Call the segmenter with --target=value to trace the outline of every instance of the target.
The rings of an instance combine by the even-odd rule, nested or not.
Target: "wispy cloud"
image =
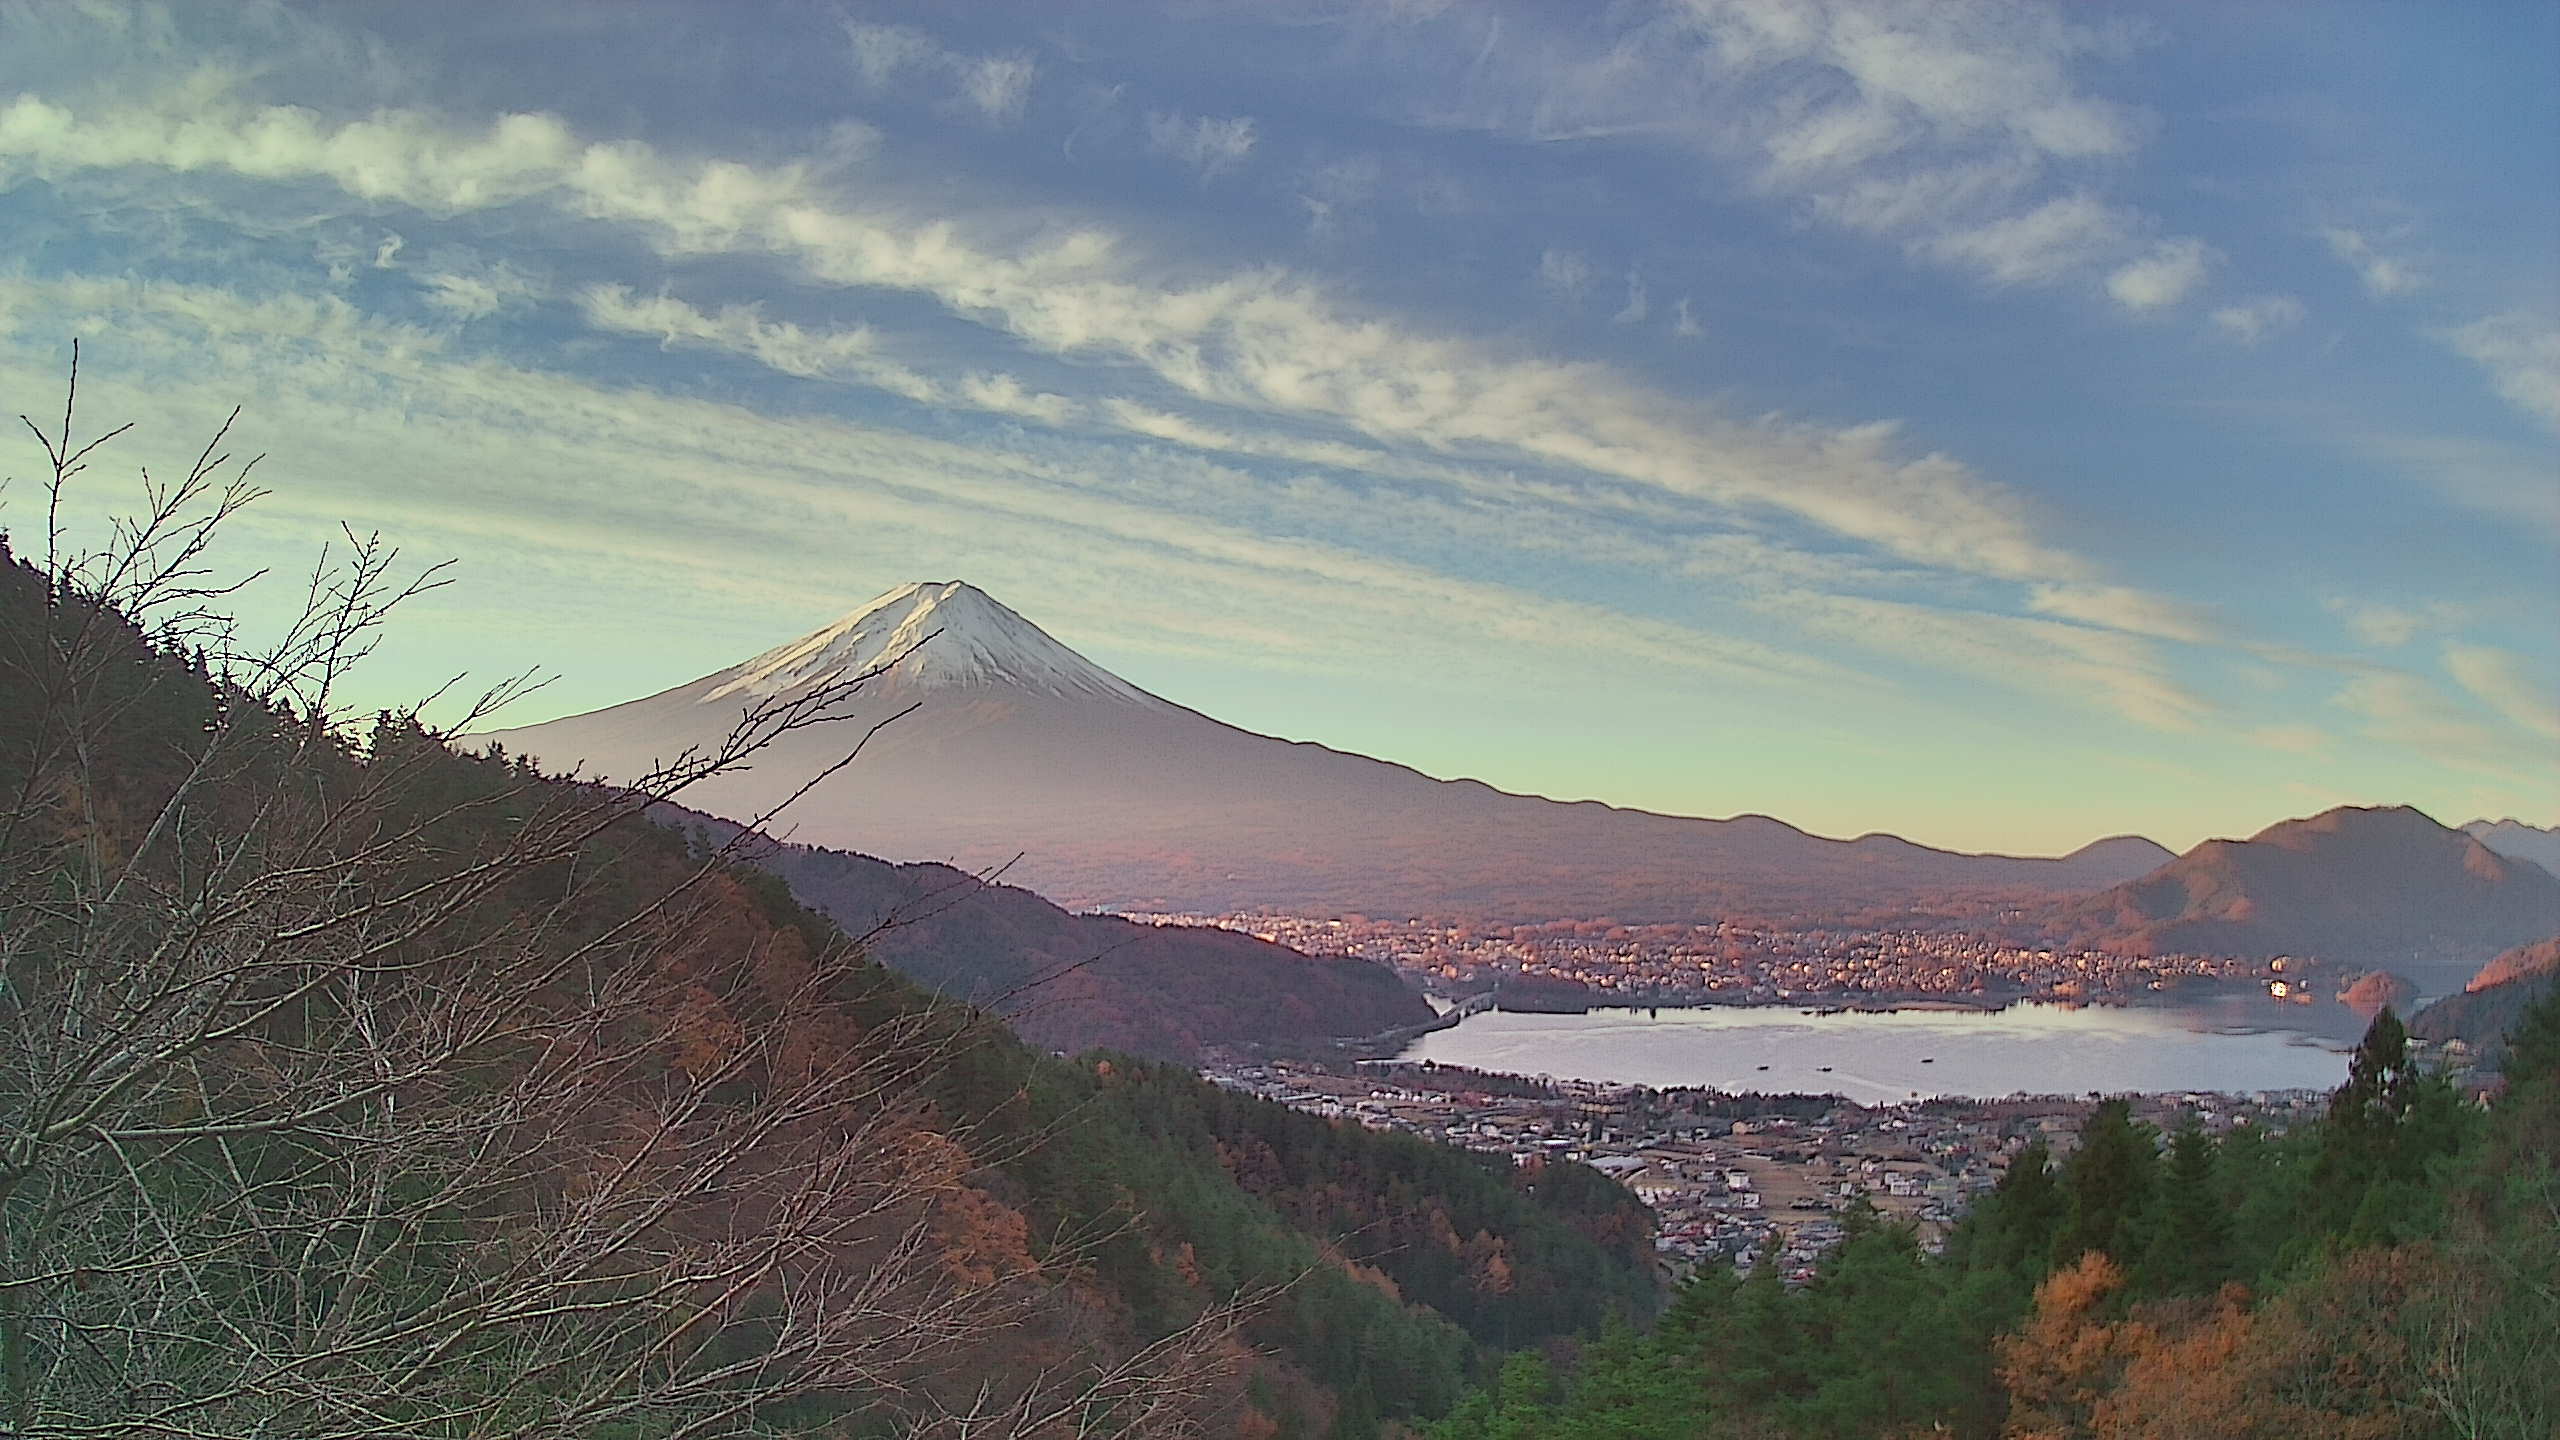
[[[2319,755],[2327,751],[2331,743],[2330,737],[2317,727],[2299,723],[2279,723],[2250,727],[2245,736],[2254,744],[2294,754]]]
[[[2305,307],[2297,298],[2287,295],[2267,295],[2216,309],[2211,314],[2211,322],[2222,335],[2242,345],[2251,346],[2297,326],[2305,317]]]
[[[926,78],[945,87],[949,97],[963,110],[989,125],[1009,125],[1021,119],[1037,80],[1038,66],[1027,53],[973,54],[947,49],[926,32],[908,26],[876,24],[848,19],[843,25],[856,75],[874,91],[892,91],[911,81]]]
[[[876,337],[868,328],[810,329],[789,321],[768,321],[758,305],[728,305],[708,312],[669,295],[643,296],[622,285],[595,285],[578,298],[587,323],[604,330],[655,337],[668,347],[710,348],[745,355],[778,372],[804,378],[852,378],[919,402],[933,403],[944,399],[943,388],[921,373],[883,357]]]
[[[1147,125],[1150,149],[1192,169],[1203,182],[1215,180],[1245,164],[1257,144],[1257,126],[1249,116],[1216,116],[1158,112],[1149,115]]]
[[[1995,285],[2050,284],[2088,266],[2094,257],[2106,257],[2123,250],[2134,228],[2130,214],[2085,193],[2057,197],[2031,209],[1960,225],[1939,228],[1916,244],[1919,250],[1941,260],[1974,268]]]
[[[263,533],[350,513],[520,577],[600,638],[666,593],[699,594],[706,650],[914,570],[993,576],[1045,621],[1148,655],[1337,675],[1483,667],[1609,675],[1643,706],[1749,692],[1747,729],[1914,705],[2102,741],[2158,774],[2211,775],[2301,752],[2363,785],[2477,785],[2460,763],[2527,804],[2517,748],[2548,741],[2518,707],[2552,660],[2501,605],[2549,589],[2519,556],[2560,524],[2547,449],[2485,409],[2474,373],[2539,426],[2560,426],[2553,334],[2530,284],[2294,345],[2311,291],[2249,272],[2304,242],[2301,204],[2223,204],[2264,158],[2335,163],[2263,129],[2222,150],[2185,131],[2195,24],[2036,0],[1639,0],[1618,6],[1209,7],[1174,25],[986,24],[953,10],[886,25],[802,8],[733,24],[671,13],[663,34],[571,14],[584,43],[557,74],[498,58],[459,75],[455,50],[331,11],[37,4],[0,10],[0,282],[0,374],[24,383],[68,329],[122,353],[162,346],[202,370],[144,358],[155,421],[247,397],[295,441],[290,509]],[[2500,263],[2443,208],[2423,255],[2402,225],[2316,235],[2377,295],[2449,290]],[[2287,710],[2352,680],[2327,722]],[[2268,429],[2326,404],[2318,439]],[[2352,595],[2333,623],[2301,597]],[[2283,529],[2283,573],[2253,562]]]
[[[2428,278],[2417,266],[2407,260],[2386,254],[2361,231],[2343,227],[2328,227],[2321,232],[2333,255],[2353,272],[2368,293],[2377,298],[2395,298],[2422,287]]]
[[[1870,598],[1796,596],[1790,600],[1830,635],[1884,655],[1936,664],[2006,688],[2025,688],[2077,707],[2096,707],[2157,730],[2184,731],[2194,729],[2214,706],[2176,679],[2154,645],[2139,636],[2077,625]]]
[[[2000,286],[2049,285],[2082,278],[2105,284],[2128,309],[2152,309],[2185,297],[2201,278],[2202,242],[2162,232],[2155,218],[2098,192],[2112,167],[2140,150],[2156,124],[2147,111],[2094,92],[2090,70],[2128,55],[2146,39],[2137,25],[2086,20],[2068,7],[2009,0],[1951,0],[1924,6],[1881,6],[1842,0],[1666,0],[1626,12],[1630,20],[1605,40],[1533,32],[1464,9],[1424,11],[1416,30],[1475,57],[1461,99],[1430,117],[1536,140],[1682,146],[1731,168],[1755,191]]]
[[[2355,638],[2366,645],[2385,648],[2403,647],[2422,634],[2436,633],[2453,629],[2471,618],[2464,608],[2443,602],[2392,604],[2333,595],[2325,603],[2332,612],[2340,615]]]
[[[2509,523],[2518,523],[2560,541],[2560,486],[2552,485],[2553,461],[2547,447],[2513,445],[2458,434],[2377,432],[2351,436],[2359,448],[2383,458],[2457,504]]]
[[[767,320],[758,305],[726,305],[708,311],[670,295],[642,296],[623,286],[597,284],[577,297],[585,321],[603,331],[655,337],[666,347],[708,349],[748,358],[779,373],[806,379],[837,380],[871,387],[922,405],[974,410],[1063,426],[1086,414],[1084,405],[1066,396],[1032,389],[1011,373],[975,371],[939,379],[895,358],[877,332],[868,327],[805,327],[793,322]]]
[[[2034,534],[2016,497],[1949,456],[1898,454],[1899,427],[1888,421],[1837,429],[1773,420],[1736,422],[1676,404],[1600,367],[1509,356],[1357,311],[1305,279],[1268,269],[1200,282],[1170,283],[1134,272],[1117,237],[1096,227],[1046,234],[1001,250],[973,242],[948,223],[921,223],[833,200],[805,169],[670,157],[637,142],[587,143],[556,117],[514,114],[475,131],[395,111],[338,126],[304,111],[264,106],[179,117],[130,109],[88,117],[29,95],[0,111],[0,160],[49,174],[83,167],[140,165],[278,180],[325,180],[362,199],[445,214],[541,200],[579,219],[625,224],[671,257],[742,252],[787,258],[816,282],[914,292],[1051,356],[1132,363],[1201,401],[1342,425],[1379,441],[1444,449],[1487,446],[1725,506],[1775,510],[1915,560],[2008,579],[2085,579],[2090,564]]]
[[[258,396],[262,423],[298,437],[284,466],[296,508],[325,515],[334,507],[402,528],[414,544],[452,544],[495,571],[661,566],[659,581],[751,596],[770,614],[776,555],[796,557],[785,569],[809,575],[819,553],[856,544],[872,577],[908,574],[919,546],[1030,556],[1025,582],[1067,554],[1149,575],[1157,605],[1139,605],[1124,588],[1075,606],[1180,634],[1186,608],[1232,616],[1240,592],[1303,615],[1302,645],[1332,650],[1331,664],[1367,664],[1411,636],[1477,634],[1522,655],[1604,651],[1629,664],[1772,679],[1826,674],[1823,662],[1687,627],[1623,616],[1299,537],[1277,537],[1119,497],[1127,481],[1088,452],[955,443],[824,419],[779,419],[654,391],[616,388],[450,354],[434,335],[365,318],[335,300],[244,296],[218,289],[77,278],[0,288],[0,308],[57,321],[67,306],[114,319],[122,355],[214,355],[226,363],[211,370],[152,370],[147,381],[163,424],[201,424],[243,393]],[[13,389],[45,385],[43,370],[15,360],[0,375]],[[1186,485],[1192,495],[1231,489],[1235,477],[1205,471]],[[115,405],[126,386],[101,376],[95,404]],[[404,396],[398,414],[370,403],[386,384]],[[829,365],[839,351],[790,356]]]
[[[2028,603],[2037,612],[2135,634],[2200,644],[2220,638],[2221,629],[2202,606],[2124,586],[2050,585],[2032,586]]]
[[[1029,58],[1018,56],[982,56],[968,60],[960,69],[961,92],[978,114],[992,124],[1008,124],[1021,119],[1036,77],[1036,66]]]
[[[1536,275],[1540,287],[1556,298],[1578,303],[1588,291],[1595,272],[1587,257],[1574,250],[1551,247],[1542,252]]]
[[[2560,740],[2560,700],[2549,686],[2533,680],[2521,655],[2496,647],[2476,645],[2448,646],[2444,654],[2445,669],[2466,690],[2516,726],[2546,739]]]
[[[974,372],[961,378],[958,395],[970,407],[987,413],[1013,416],[1055,426],[1066,424],[1084,413],[1083,404],[1059,393],[1031,390],[1018,377],[1005,373]]]
[[[2124,308],[2139,314],[2181,303],[2203,285],[2215,256],[2210,249],[2194,239],[2163,241],[2142,258],[2116,270],[2107,280],[2108,293]]]
[[[2361,717],[2367,738],[2412,749],[2433,758],[2507,777],[2523,777],[2536,768],[2507,732],[2486,723],[2447,696],[2440,687],[2404,672],[2367,673],[2353,679],[2335,696],[2335,704]]]
[[[536,302],[548,293],[545,283],[509,262],[498,261],[422,271],[416,276],[430,306],[463,320],[478,320]]]
[[[2522,312],[2511,312],[2475,321],[2445,334],[2447,343],[2486,372],[2495,391],[2512,406],[2556,432],[2560,432],[2560,325]]]
[[[1650,313],[1648,290],[1641,272],[1630,269],[1626,278],[1626,297],[1622,307],[1610,317],[1613,323],[1624,325],[1642,324]]]
[[[1294,196],[1306,216],[1309,235],[1320,241],[1334,241],[1348,232],[1366,227],[1365,210],[1375,197],[1384,179],[1384,166],[1376,155],[1358,154],[1322,160],[1303,171]]]
[[[296,504],[324,512],[333,502],[470,552],[479,564],[519,568],[519,546],[544,547],[543,570],[652,563],[669,575],[732,570],[705,587],[752,597],[776,547],[796,550],[818,535],[882,534],[874,573],[900,573],[919,536],[948,536],[982,552],[1074,535],[1073,549],[1159,576],[1166,607],[1143,612],[1146,631],[1179,637],[1194,589],[1227,593],[1204,614],[1233,620],[1236,592],[1326,610],[1323,624],[1497,635],[1531,665],[1537,655],[1598,651],[1623,663],[1776,682],[1846,685],[1850,673],[1811,655],[1470,580],[1300,537],[1275,536],[1201,518],[1165,503],[1233,493],[1240,476],[1171,471],[1134,493],[1124,460],[1117,475],[1037,450],[1012,454],[820,420],[779,420],[650,391],[618,390],[448,354],[434,335],[367,319],[336,300],[252,299],[216,289],[70,279],[0,293],[7,308],[58,313],[66,303],[114,317],[123,343],[150,353],[220,353],[241,359],[216,385],[199,375],[161,396],[176,410],[212,414],[233,388],[255,391],[269,423],[331,438],[295,457],[303,475],[345,464],[364,489],[302,488]],[[2203,704],[2169,678],[2141,638],[2067,624],[1820,593],[1808,584],[1869,583],[1883,577],[1737,535],[1722,541],[1721,574],[1748,576],[1757,609],[1869,651],[2175,730],[2192,725]],[[861,373],[878,364],[876,339],[860,332],[820,337],[736,309],[707,311],[635,295],[590,293],[582,300],[607,327],[738,349],[800,374]],[[1368,663],[1378,642],[1301,636],[1299,645],[1340,646],[1328,664]],[[363,406],[386,383],[405,395],[405,416],[384,416]],[[1165,417],[1122,406],[1117,418],[1133,427],[1172,428]],[[287,349],[239,349],[238,340],[285,334],[303,342]],[[375,445],[400,452],[389,468],[346,463]],[[1185,434],[1203,448],[1251,449],[1240,436]],[[487,483],[437,486],[423,476],[486,476]],[[1491,511],[1512,526],[1538,523],[1522,511]]]
[[[865,83],[874,88],[886,88],[917,69],[944,67],[947,52],[925,32],[910,27],[847,21],[844,26],[856,70]]]

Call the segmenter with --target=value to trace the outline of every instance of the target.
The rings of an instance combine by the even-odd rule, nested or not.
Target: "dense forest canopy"
[[[1439,1440],[1856,1440],[1942,1434],[2033,1440],[2296,1440],[2540,1440],[2560,1431],[2560,996],[2536,1007],[2510,1039],[2510,1085],[2487,1113],[2412,1061],[2399,1019],[2378,1014],[2322,1120],[2282,1136],[2241,1127],[2213,1136],[2189,1123],[2162,1138],[2112,1099],[2097,1106],[2064,1160],[2031,1143],[1932,1256],[1909,1228],[1857,1207],[1810,1283],[1790,1289],[1773,1259],[1741,1278],[1716,1268],[1687,1281],[1650,1334],[1615,1328],[1567,1351],[1524,1351],[1431,1432]]]

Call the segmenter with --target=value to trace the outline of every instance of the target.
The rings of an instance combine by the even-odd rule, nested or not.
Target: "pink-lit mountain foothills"
[[[748,769],[688,795],[689,803],[733,819],[762,813],[840,758],[859,727],[914,706],[793,807],[781,827],[797,843],[980,870],[1013,862],[1004,877],[1065,905],[1214,913],[1242,909],[1523,921],[1569,916],[1661,923],[1751,913],[1848,919],[1958,900],[2043,927],[2050,938],[2142,950],[2199,949],[2235,954],[2324,953],[2339,961],[2468,972],[2499,949],[2560,931],[2560,880],[2518,854],[2551,837],[2523,825],[2455,832],[2410,809],[2342,809],[2240,841],[2208,841],[2182,858],[2141,837],[2108,837],[2057,859],[1951,853],[1883,834],[1828,840],[1766,816],[1702,819],[1508,793],[1471,779],[1437,780],[1400,764],[1241,730],[1147,692],[1101,668],[971,584],[907,584],[831,625],[739,664],[643,700],[487,737],[558,768],[626,780],[689,747],[714,745],[749,707],[868,675],[844,708],[852,723],[791,733]]]
[[[1063,903],[1210,912],[1253,906],[1322,913],[1441,914],[1523,919],[1582,914],[1676,921],[1710,910],[1890,905],[1950,892],[2084,893],[2143,875],[2172,857],[2149,840],[2118,836],[2057,859],[1955,854],[1880,834],[1847,841],[1818,838],[1772,818],[1699,819],[1507,793],[1473,780],[1439,780],[1398,764],[1238,729],[1144,691],[1104,670],[971,584],[907,584],[833,624],[735,666],[642,700],[487,737],[554,767],[625,780],[690,746],[713,744],[751,705],[871,674],[845,709],[856,725],[917,706],[881,731],[860,757],[792,807],[783,828],[799,843],[978,868],[1020,857],[1006,877]],[[733,818],[758,814],[842,756],[850,727],[823,726],[789,735],[747,770],[689,795],[690,803]]]

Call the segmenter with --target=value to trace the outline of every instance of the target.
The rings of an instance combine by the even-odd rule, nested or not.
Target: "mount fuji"
[[[1016,695],[1170,708],[1166,703],[1102,669],[972,585],[956,581],[909,583],[883,595],[835,623],[711,677],[699,703],[711,704],[735,697],[747,703],[807,692],[877,671],[867,687],[877,694],[906,697],[953,691],[1007,691]]]
[[[2148,839],[2116,836],[2055,859],[1956,854],[1879,833],[1848,841],[1819,838],[1767,816],[1701,819],[1508,793],[1471,779],[1439,780],[1399,764],[1238,729],[1144,691],[1090,661],[974,586],[954,581],[903,585],[832,624],[732,667],[649,697],[590,713],[475,737],[595,778],[630,780],[689,747],[715,745],[747,709],[869,676],[840,707],[849,724],[793,731],[737,772],[686,792],[686,804],[737,819],[763,812],[841,758],[854,731],[913,707],[790,809],[780,827],[802,844],[979,869],[1015,861],[1005,877],[1066,905],[1217,913],[1241,909],[1506,920],[1609,916],[1632,922],[1681,921],[1737,912],[1836,915],[1966,894],[2032,901],[2102,889],[2145,874],[2173,857]]]

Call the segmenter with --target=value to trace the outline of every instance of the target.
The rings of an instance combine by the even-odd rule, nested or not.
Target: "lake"
[[[2022,1093],[2245,1091],[2334,1087],[2345,1078],[2350,1043],[2284,1030],[2223,1031],[2175,1010],[2023,1002],[1995,1012],[1936,1008],[1814,1013],[1787,1007],[1597,1009],[1577,1015],[1485,1011],[1421,1038],[1400,1057],[1511,1073],[1663,1087],[1702,1086],[1730,1091],[1833,1092],[1867,1104],[1942,1096],[1986,1098]]]

